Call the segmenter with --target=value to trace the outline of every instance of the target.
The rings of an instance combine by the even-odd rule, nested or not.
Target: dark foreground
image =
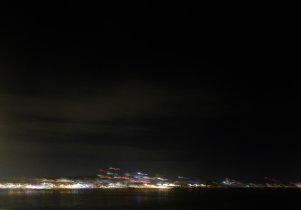
[[[98,209],[105,210],[149,209],[154,210],[177,210],[181,209],[190,210],[196,209],[211,210],[215,210],[220,209],[224,210],[249,209],[274,209],[278,208],[285,209],[300,209],[301,189],[196,189],[190,189],[182,190],[178,189],[172,190],[93,190],[51,191],[44,190],[38,191],[18,191],[0,190],[0,210],[10,210],[14,209],[31,210],[61,210],[66,209],[71,210],[94,210]]]

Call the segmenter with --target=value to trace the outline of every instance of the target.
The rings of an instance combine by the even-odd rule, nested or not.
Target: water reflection
[[[134,210],[142,209],[149,210],[174,210],[185,209],[189,210],[194,209],[213,209],[211,210],[221,209],[225,210],[230,209],[255,209],[259,202],[262,206],[271,207],[270,205],[277,201],[277,206],[281,206],[281,202],[286,205],[284,209],[288,209],[287,203],[298,203],[300,195],[300,190],[296,191],[291,190],[285,192],[281,191],[239,190],[185,190],[127,190],[123,189],[119,190],[61,190],[57,191],[53,190],[0,190],[0,210],[89,210],[121,210],[125,210],[129,209]],[[287,195],[284,199],[283,194]],[[288,198],[291,200],[284,200]]]
[[[84,206],[87,207],[96,208],[105,207],[109,209],[127,208],[134,207],[149,206],[164,202],[168,197],[168,191],[164,190],[124,190],[119,190],[46,190],[0,190],[0,209],[4,208],[23,209],[28,206],[40,209],[51,209],[56,207],[57,210],[62,209],[79,209]]]

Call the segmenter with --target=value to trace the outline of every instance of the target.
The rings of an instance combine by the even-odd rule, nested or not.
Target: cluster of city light
[[[149,188],[158,189],[168,189],[176,187],[179,187],[179,185],[172,184],[159,184],[155,185],[153,184],[133,185],[125,185],[118,183],[111,183],[107,185],[87,184],[80,183],[66,184],[45,183],[34,184],[22,183],[1,183],[0,185],[0,189],[6,189],[15,190],[19,189],[20,190],[25,189],[32,190],[53,189],[53,190],[60,189],[109,189],[128,188],[145,189]]]
[[[223,187],[227,187],[258,188],[266,187],[279,188],[283,188],[288,187],[301,188],[301,184],[289,185],[291,186],[285,185],[273,185],[269,184],[261,185],[263,184],[252,185],[236,186],[232,184],[224,183],[224,185],[221,181],[220,185],[216,186],[209,185],[203,184],[188,184],[185,186],[172,183],[156,184],[137,184],[139,185],[133,184],[127,185],[120,183],[111,183],[104,185],[93,183],[76,183],[78,182],[70,183],[57,183],[54,180],[53,183],[37,183],[33,184],[29,183],[0,183],[0,189],[19,190],[52,190],[85,189],[118,189],[123,188],[146,189],[161,189],[184,188],[202,188]]]
[[[37,190],[42,189],[90,189],[94,188],[94,186],[89,184],[82,184],[78,183],[72,184],[58,184],[58,185],[50,183],[31,184],[23,183],[4,183],[0,184],[0,189],[33,189]]]
[[[185,188],[233,188],[231,187],[246,188],[301,188],[301,183],[288,184],[284,184],[268,178],[272,182],[263,184],[245,183],[227,178],[220,182],[208,182],[205,184],[189,178],[181,176],[171,179],[159,176],[150,176],[146,173],[138,172],[129,173],[117,168],[100,169],[97,176],[93,178],[85,178],[69,179],[67,178],[51,179],[42,178],[38,179],[10,179],[0,180],[0,189],[17,190],[54,190],[87,189],[117,189],[124,188],[147,189],[162,189]]]
[[[96,177],[87,179],[88,178],[69,179],[65,178],[53,179],[48,179],[44,178],[40,179],[23,179],[22,182],[8,180],[2,181],[0,179],[0,189],[43,189],[54,189],[52,190],[61,189],[115,189],[124,188],[147,189],[168,189],[180,187],[198,187],[203,186],[187,178],[179,176],[176,180],[169,179],[159,176],[151,176],[146,173],[138,172],[131,172],[133,173],[126,172],[118,168],[108,167],[110,168],[99,170]]]

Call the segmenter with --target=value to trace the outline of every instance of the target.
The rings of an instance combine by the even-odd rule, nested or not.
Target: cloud
[[[155,84],[136,81],[126,81],[121,83],[94,90],[93,94],[82,94],[78,96],[70,94],[70,86],[74,85],[73,83],[61,84],[57,87],[60,91],[53,95],[49,94],[41,94],[30,95],[8,93],[4,93],[1,98],[6,98],[5,105],[6,121],[1,124],[5,125],[7,132],[18,138],[29,136],[35,139],[39,136],[45,138],[62,138],[67,136],[71,138],[76,136],[92,134],[112,134],[126,137],[135,132],[142,133],[155,127],[154,125],[150,126],[148,122],[158,118],[165,119],[182,118],[180,117],[206,116],[214,111],[219,104],[217,95],[206,92],[194,92],[186,91]]]
[[[44,164],[53,165],[55,161],[64,159],[66,165],[73,161],[80,161],[84,164],[88,161],[92,161],[96,166],[98,162],[127,160],[131,161],[138,160],[159,161],[174,160],[186,154],[187,150],[180,151],[185,147],[174,142],[180,139],[189,143],[188,135],[199,131],[198,127],[189,122],[200,117],[206,118],[214,115],[221,105],[221,96],[213,91],[184,89],[149,81],[135,80],[112,81],[109,83],[97,85],[91,85],[85,82],[79,84],[75,81],[59,81],[52,85],[49,79],[45,83],[31,84],[22,83],[25,89],[11,88],[3,85],[0,89],[0,97],[2,101],[0,105],[0,138],[1,166],[8,171],[17,170],[17,166],[28,166],[29,170],[35,171],[34,166]],[[7,160],[11,164],[6,164]]]

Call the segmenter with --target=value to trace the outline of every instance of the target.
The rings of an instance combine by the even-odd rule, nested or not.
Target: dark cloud
[[[68,139],[71,144],[76,139],[82,139],[83,142],[97,142],[97,136],[99,136],[99,143],[110,141],[108,140],[102,140],[101,136],[113,136],[117,139],[144,136],[150,135],[149,139],[158,137],[152,133],[161,131],[167,125],[178,125],[181,119],[194,118],[202,116],[207,117],[211,115],[215,115],[223,101],[217,93],[211,92],[194,93],[190,91],[171,89],[167,87],[152,84],[132,82],[127,82],[122,83],[117,86],[109,87],[94,92],[94,94],[74,96],[70,96],[63,86],[59,87],[63,93],[54,95],[56,96],[39,94],[26,96],[22,95],[4,95],[7,99],[6,104],[11,104],[6,109],[8,122],[6,122],[6,127],[11,127],[9,130],[11,136],[15,136],[16,140],[24,138],[35,140],[54,138],[59,141]],[[93,141],[86,138],[81,138],[81,136],[89,136],[93,137]]]

